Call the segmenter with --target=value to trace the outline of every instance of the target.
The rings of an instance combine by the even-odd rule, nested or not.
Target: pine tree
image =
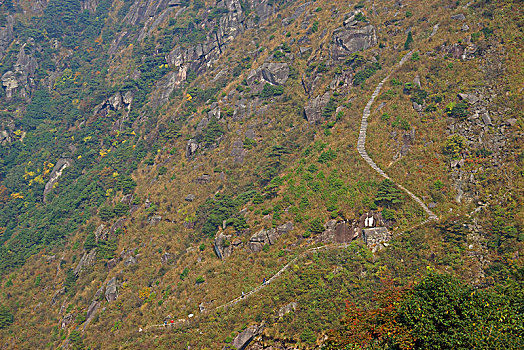
[[[412,44],[414,40],[413,39],[412,32],[410,31],[409,30],[408,35],[406,41],[404,45],[404,49],[409,50],[411,48],[411,44]]]
[[[3,305],[0,305],[0,329],[6,328],[13,323],[14,319],[13,315],[12,314],[8,308]]]
[[[84,244],[84,248],[85,250],[89,250],[93,248],[97,247],[96,238],[94,233],[92,232],[90,232],[87,236],[85,241]]]
[[[395,205],[402,204],[403,200],[402,199],[402,195],[400,191],[392,181],[387,179],[380,183],[379,188],[377,194],[375,198],[375,203],[378,205],[384,205],[388,208]]]

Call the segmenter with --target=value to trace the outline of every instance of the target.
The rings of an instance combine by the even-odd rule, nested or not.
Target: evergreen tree
[[[12,324],[14,320],[14,318],[12,314],[8,308],[3,305],[0,305],[0,329],[6,328]]]
[[[413,38],[411,30],[410,32],[409,30],[408,35],[406,41],[404,45],[404,49],[409,50],[411,47],[412,42],[413,44]]]
[[[377,194],[375,198],[375,203],[378,205],[383,205],[387,207],[395,206],[403,203],[402,196],[400,191],[392,181],[386,178],[381,184],[380,182],[379,188]]]
[[[84,244],[84,248],[85,250],[89,250],[94,248],[97,247],[96,238],[94,233],[92,232],[90,232],[87,236],[85,241]]]

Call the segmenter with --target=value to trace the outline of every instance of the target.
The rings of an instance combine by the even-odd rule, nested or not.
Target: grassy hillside
[[[7,348],[142,348],[211,349],[232,348],[238,335],[257,325],[257,332],[250,349],[320,348],[326,341],[329,330],[343,327],[347,300],[364,311],[383,306],[372,296],[385,286],[423,285],[430,270],[456,276],[465,286],[490,296],[522,294],[522,166],[522,11],[519,1],[316,1],[307,3],[291,1],[69,1],[50,1],[47,6],[28,1],[2,3],[1,73],[3,86],[0,97],[0,278],[0,341]],[[371,109],[366,144],[367,153],[394,181],[386,182],[361,158],[356,148],[363,110],[376,86],[391,72]],[[311,248],[331,244],[329,225],[343,222],[361,234],[348,246],[309,252]],[[366,244],[360,229],[372,213],[390,233],[382,250]],[[231,307],[212,310],[258,287],[291,261],[289,268],[270,284]],[[437,214],[439,221],[416,226],[428,219],[422,208],[393,183],[409,189]],[[510,332],[523,321],[519,305],[507,312],[516,317]],[[410,49],[414,52],[400,69],[395,65]],[[183,319],[173,327],[147,327]]]

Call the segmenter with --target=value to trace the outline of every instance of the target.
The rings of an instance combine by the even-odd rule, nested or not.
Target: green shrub
[[[402,194],[395,184],[389,179],[386,179],[379,184],[379,188],[377,194],[375,198],[375,203],[388,207],[399,205],[403,203],[403,199]]]
[[[284,91],[284,87],[282,86],[273,85],[268,83],[266,83],[263,88],[263,89],[260,94],[260,97],[265,98],[267,98],[275,96],[282,95]]]
[[[409,50],[411,47],[414,40],[413,39],[412,33],[413,32],[409,31],[407,37],[406,42],[405,40],[404,48],[405,50]]]
[[[0,304],[0,329],[6,328],[10,326],[14,321],[14,317],[13,315],[8,308],[3,305]]]
[[[458,158],[466,149],[466,139],[462,136],[455,134],[448,137],[444,146],[443,152],[444,154],[452,157],[453,158]]]
[[[302,341],[308,344],[315,344],[317,339],[316,336],[310,329],[306,329],[301,333],[300,338]]]
[[[116,204],[113,210],[116,217],[119,217],[127,214],[129,210],[129,206],[127,204],[120,202]]]
[[[375,62],[375,63],[368,65],[361,70],[355,74],[353,81],[353,85],[356,86],[360,85],[364,82],[370,77],[377,71],[382,68],[380,64]]]
[[[383,219],[388,220],[395,220],[395,211],[391,210],[387,208],[384,208],[382,211],[382,215]]]
[[[107,221],[114,217],[114,212],[112,208],[106,205],[100,207],[98,213],[100,217],[103,221]]]
[[[366,22],[367,22],[367,20],[364,14],[360,12],[356,14],[354,19],[357,21]]]
[[[324,230],[324,224],[322,219],[318,217],[312,220],[309,227],[309,231],[314,234],[322,233]]]
[[[323,164],[331,161],[336,159],[337,158],[337,154],[335,150],[330,149],[321,153],[318,159],[318,162]]]
[[[317,21],[315,21],[312,26],[311,28],[311,32],[315,33],[316,32],[318,31],[319,22]]]
[[[198,276],[195,281],[196,284],[201,284],[205,282],[205,280],[203,276]]]
[[[189,268],[185,267],[187,268],[184,268],[184,269],[180,275],[180,279],[183,280],[188,276],[189,272]]]
[[[453,102],[450,102],[446,107],[446,113],[450,116],[456,118],[460,120],[465,120],[468,116],[468,105],[462,102],[457,103]]]

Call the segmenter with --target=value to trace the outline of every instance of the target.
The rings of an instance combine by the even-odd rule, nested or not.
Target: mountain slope
[[[330,1],[226,0],[222,1],[72,0],[3,2],[0,47],[2,85],[0,133],[0,260],[2,292],[0,302],[14,319],[0,330],[3,347],[70,348],[236,348],[244,335],[257,336],[250,348],[312,348],[320,346],[328,329],[337,328],[348,299],[363,307],[374,306],[370,298],[388,276],[401,286],[425,276],[428,267],[452,273],[477,288],[489,288],[508,278],[520,280],[522,241],[522,13],[518,2],[392,1]],[[391,72],[369,109],[366,150],[377,166],[395,181],[418,197],[440,220],[420,226],[428,217],[420,205],[374,171],[360,156],[357,146],[362,114],[375,88]],[[290,261],[289,268],[263,289],[229,308],[207,312],[261,285]],[[313,247],[343,242],[346,248],[304,253]],[[150,329],[146,326],[184,319],[174,327]],[[400,68],[397,64],[410,49],[413,53]]]

